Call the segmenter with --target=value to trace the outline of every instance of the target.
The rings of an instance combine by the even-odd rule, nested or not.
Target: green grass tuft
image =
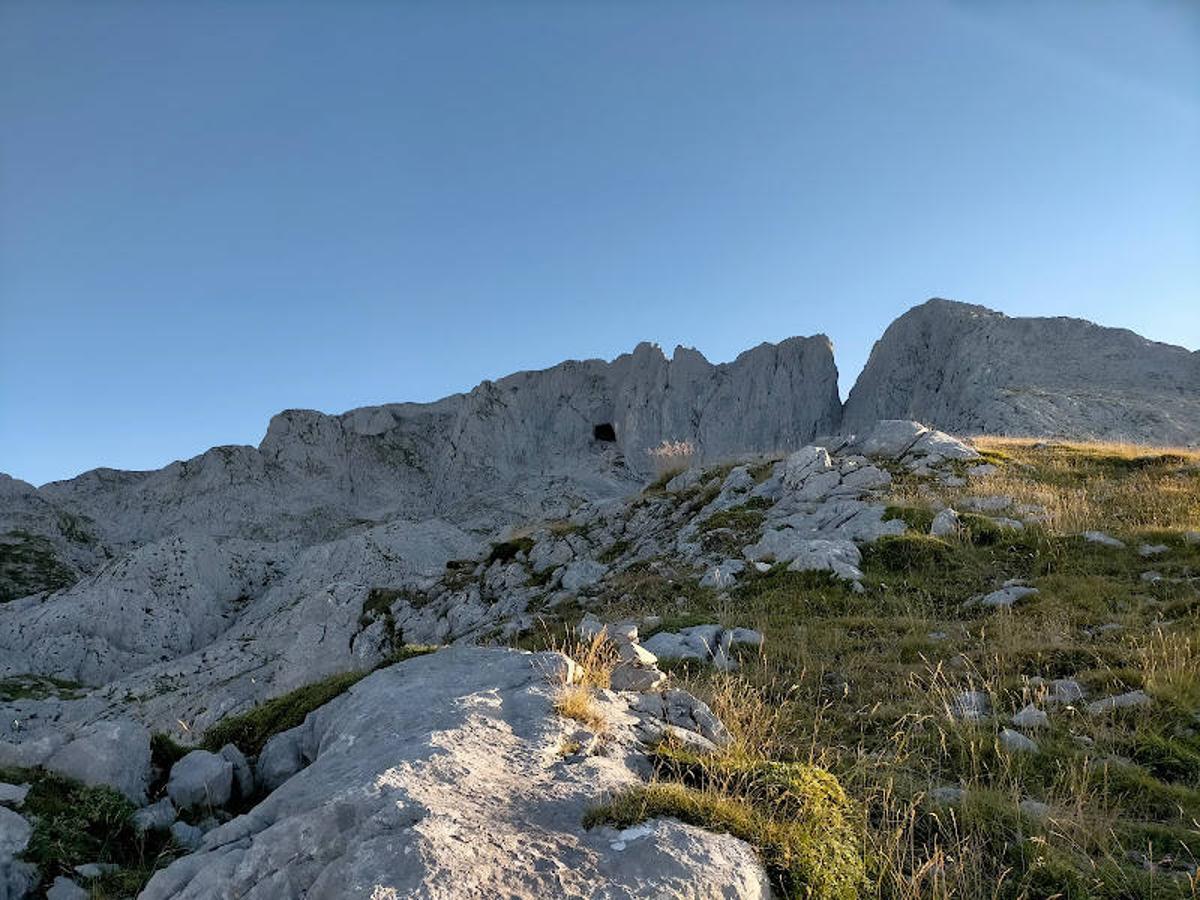
[[[137,895],[156,869],[170,862],[180,852],[165,833],[138,833],[132,824],[134,806],[116,791],[106,787],[90,787],[68,778],[38,769],[0,769],[0,781],[31,784],[30,790],[20,811],[34,826],[28,846],[21,856],[38,867],[43,889],[58,875],[78,878],[74,866],[95,862],[116,864],[121,867],[120,880],[124,887],[123,897]],[[108,877],[91,885],[95,897],[117,896],[106,892],[118,880]]]
[[[268,701],[242,714],[224,719],[208,729],[202,742],[204,748],[214,752],[230,742],[248,756],[258,755],[269,738],[274,735],[300,725],[309,713],[342,694],[369,673],[360,670],[333,675]]]
[[[632,788],[588,812],[583,823],[588,829],[605,823],[621,829],[652,818],[671,817],[698,827],[732,835],[756,847],[777,892],[784,897],[811,898],[815,900],[853,900],[865,884],[864,865],[850,820],[848,802],[833,776],[809,766],[774,764],[762,771],[750,766],[736,773],[734,790],[715,790],[707,777],[704,787],[692,787],[683,783],[662,781]],[[765,798],[774,797],[780,803],[773,811],[763,803]],[[738,788],[757,798],[739,796]]]

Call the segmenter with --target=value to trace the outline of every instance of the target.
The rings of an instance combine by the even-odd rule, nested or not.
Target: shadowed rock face
[[[1149,341],[1127,330],[1102,327],[1086,321],[1067,318],[1011,318],[983,307],[936,299],[912,309],[891,324],[875,347],[845,406],[843,430],[857,431],[880,419],[914,419],[957,434],[985,433],[1125,440],[1148,443],[1187,444],[1200,440],[1200,355],[1182,348]]]

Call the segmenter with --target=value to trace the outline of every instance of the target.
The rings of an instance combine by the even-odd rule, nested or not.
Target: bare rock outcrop
[[[354,897],[580,897],[767,898],[770,894],[767,876],[751,847],[738,840],[665,819],[655,819],[622,832],[604,827],[583,829],[584,812],[608,793],[636,783],[645,762],[635,736],[638,714],[618,695],[597,699],[608,722],[605,752],[588,755],[563,753],[579,726],[554,712],[554,699],[565,656],[456,647],[380,670],[308,717],[303,728],[313,761],[281,784],[253,810],[203,835],[199,849],[156,874],[142,895],[145,900],[238,896],[247,898]]]
[[[843,410],[843,431],[858,431],[881,419],[913,419],[956,434],[982,433],[1122,440],[1144,443],[1191,444],[1200,440],[1200,353],[1148,340],[1124,329],[1107,328],[1079,319],[1010,317],[983,307],[934,298],[894,320],[876,345]]]

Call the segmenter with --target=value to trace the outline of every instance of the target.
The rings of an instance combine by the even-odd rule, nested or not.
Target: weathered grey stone
[[[869,429],[863,438],[854,446],[863,455],[888,459],[901,459],[928,429],[918,422],[904,419],[891,419],[880,416],[865,424]]]
[[[0,782],[0,804],[7,804],[15,807],[19,807],[23,804],[31,786],[27,784],[12,784]]]
[[[1016,585],[1005,587],[988,594],[980,599],[979,603],[984,606],[996,608],[1010,608],[1024,598],[1038,594],[1038,589],[1027,586]]]
[[[273,792],[252,811],[207,833],[200,851],[176,861],[153,877],[141,900],[194,900],[201,897],[236,896],[252,900],[364,896],[384,888],[402,898],[441,890],[446,896],[511,897],[588,896],[601,887],[613,897],[653,896],[767,898],[769,882],[752,849],[735,839],[666,820],[651,820],[636,834],[581,827],[584,812],[604,796],[639,782],[635,763],[643,758],[633,731],[645,714],[632,712],[632,702],[656,701],[664,714],[663,695],[600,695],[596,700],[610,724],[606,751],[582,762],[561,760],[561,742],[575,732],[575,724],[555,713],[555,655],[455,647],[379,670],[306,719],[317,751],[311,765]]]
[[[764,642],[764,638],[761,632],[753,629],[738,627],[724,631],[721,638],[722,646],[728,647],[737,645],[761,648]]]
[[[611,689],[615,691],[623,691],[646,692],[660,690],[666,685],[667,676],[656,668],[623,661],[614,667],[610,679]]]
[[[0,900],[22,900],[29,896],[38,882],[38,871],[33,864],[17,860],[0,854]]]
[[[691,659],[707,661],[720,645],[721,626],[717,625],[700,625],[681,629],[679,633],[659,632],[647,639],[642,646],[658,658],[666,660],[682,660]]]
[[[531,550],[529,560],[534,573],[541,573],[547,570],[569,563],[574,558],[574,552],[571,547],[566,541],[549,539],[538,542]]]
[[[811,570],[828,570],[843,578],[853,579],[862,578],[862,573],[856,568],[861,559],[861,553],[852,541],[812,538],[793,528],[778,528],[765,531],[759,542],[745,548],[744,553],[747,559],[754,561],[771,559],[777,562],[790,562],[789,568],[796,571]]]
[[[1056,679],[1051,681],[1045,697],[1045,703],[1052,705],[1067,705],[1079,702],[1085,696],[1082,686],[1076,681],[1072,679]]]
[[[669,480],[666,485],[666,490],[671,493],[680,493],[690,489],[700,483],[703,477],[703,471],[698,467],[691,467],[681,472]]]
[[[119,871],[120,866],[113,863],[98,863],[94,862],[75,866],[74,870],[81,878],[89,880],[98,878],[104,875]]]
[[[964,498],[961,502],[962,506],[972,511],[982,513],[994,513],[1010,509],[1015,504],[1012,497],[1001,495],[984,495]]]
[[[648,651],[653,653],[657,658],[667,660],[682,660],[686,659],[707,660],[711,652],[710,648],[692,640],[680,633],[658,632],[646,640],[643,645]]]
[[[167,786],[167,792],[174,805],[182,810],[198,807],[223,807],[229,800],[232,792],[233,772],[233,763],[220,755],[203,750],[194,750],[178,760],[172,768]]]
[[[964,691],[956,696],[952,701],[950,710],[952,717],[966,721],[980,721],[991,714],[991,698],[986,692],[978,691]]]
[[[881,489],[891,484],[891,477],[888,472],[873,465],[869,465],[856,469],[841,477],[841,483],[837,489],[839,493],[858,494],[865,491]]]
[[[1016,727],[1024,729],[1037,729],[1045,727],[1049,724],[1048,715],[1032,704],[1028,704],[1012,717],[1012,722]]]
[[[791,561],[788,567],[789,571],[830,571],[841,579],[856,580],[862,578],[862,572],[857,568],[861,560],[861,553],[852,541],[813,539],[800,541],[794,544],[790,552]]]
[[[145,804],[151,771],[150,734],[143,726],[128,720],[115,720],[98,722],[80,729],[72,740],[48,758],[43,765],[49,770],[73,778],[91,786],[103,785],[113,787],[137,805]]]
[[[726,560],[719,565],[711,568],[702,576],[699,582],[699,586],[720,589],[729,588],[736,584],[736,576],[744,570],[745,564],[739,560]]]
[[[57,876],[46,893],[46,900],[88,900],[90,893],[74,881],[63,876]]]
[[[259,785],[266,791],[275,790],[303,768],[309,761],[304,751],[304,730],[302,725],[272,736],[265,744],[256,764],[256,774]]]
[[[798,499],[809,501],[818,501],[823,500],[832,495],[841,486],[842,478],[840,473],[834,470],[812,473],[796,490],[795,495]]]
[[[752,490],[755,486],[755,481],[745,466],[737,466],[730,471],[722,484],[721,492],[743,493]]]
[[[238,797],[245,798],[250,797],[254,791],[254,774],[243,753],[234,744],[226,744],[219,752],[221,757],[230,762],[233,768],[233,775],[235,792]]]
[[[572,592],[576,592],[599,582],[608,571],[607,566],[601,563],[591,560],[580,560],[567,565],[564,570],[561,583],[563,589]]]
[[[618,659],[623,662],[647,666],[652,666],[657,663],[657,659],[653,653],[647,650],[636,642],[623,640],[615,642]]]
[[[606,634],[605,624],[593,613],[587,611],[584,615],[576,629],[579,636],[585,641],[591,641],[601,636]]]
[[[1151,544],[1145,543],[1140,546],[1138,551],[1140,556],[1145,557],[1149,557],[1161,555],[1169,552],[1169,546],[1162,544]]]
[[[1003,728],[999,734],[999,742],[1005,750],[1015,753],[1034,753],[1038,751],[1038,746],[1035,741],[1020,733],[1008,728]]]
[[[1087,541],[1118,549],[1122,549],[1127,546],[1124,542],[1103,532],[1097,531],[1084,531],[1081,536]]]
[[[668,690],[661,693],[639,695],[630,707],[636,712],[653,717],[671,725],[695,732],[718,746],[726,746],[732,741],[732,737],[706,704],[686,691],[678,690]]]
[[[1147,707],[1153,704],[1152,698],[1141,690],[1135,690],[1119,695],[1111,696],[1100,699],[1088,704],[1086,708],[1089,715],[1101,715],[1119,709]]]
[[[158,801],[136,811],[133,816],[133,823],[136,830],[140,832],[151,830],[167,830],[176,819],[176,811],[169,797],[163,797]]]
[[[25,850],[33,831],[32,825],[22,816],[16,812],[5,807],[0,807],[0,857],[7,856],[13,856]]]
[[[198,850],[203,843],[204,832],[198,827],[182,821],[176,821],[170,827],[171,836],[177,844],[185,849],[192,851]]]
[[[944,537],[956,534],[960,525],[958,513],[953,508],[946,508],[937,513],[932,522],[930,530],[931,536]]]
[[[809,477],[815,474],[827,472],[833,467],[829,452],[825,448],[810,445],[794,452],[786,458],[784,466],[783,482],[788,488],[796,489],[802,486]]]
[[[1017,519],[1006,517],[1001,517],[995,516],[990,518],[991,523],[997,527],[1003,529],[1007,529],[1015,531],[1023,531],[1025,526],[1023,522]]]

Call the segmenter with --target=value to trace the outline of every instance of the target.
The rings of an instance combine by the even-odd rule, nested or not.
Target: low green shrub
[[[935,514],[933,510],[926,506],[900,505],[890,505],[885,510],[883,521],[898,520],[903,521],[907,527],[922,534],[929,534]]]
[[[136,896],[155,871],[180,853],[164,832],[138,833],[132,823],[135,807],[120,794],[108,787],[90,787],[68,778],[41,770],[0,769],[0,781],[31,784],[20,812],[33,826],[33,831],[22,857],[37,866],[44,886],[58,876],[78,877],[74,871],[75,866],[96,862],[120,865],[125,890],[122,896]],[[102,883],[92,896],[116,896],[105,893]]]
[[[942,539],[924,534],[902,534],[885,536],[879,539],[869,550],[870,554],[885,569],[892,572],[930,572],[947,566],[952,557],[952,549],[948,543]]]
[[[253,756],[260,753],[267,740],[274,735],[300,725],[308,714],[343,693],[369,673],[362,671],[353,671],[333,675],[268,701],[242,714],[226,718],[209,728],[203,737],[202,746],[214,752],[226,744],[232,743],[246,755]]]

